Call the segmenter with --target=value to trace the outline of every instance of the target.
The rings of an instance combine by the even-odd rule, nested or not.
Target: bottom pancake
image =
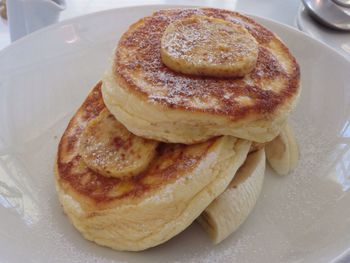
[[[101,96],[101,83],[98,83],[90,93],[85,101],[70,122],[60,141],[55,168],[56,187],[64,210],[74,225],[83,235],[87,239],[114,249],[135,251],[142,250],[161,244],[179,233],[191,224],[205,209],[210,203],[226,189],[238,169],[245,160],[250,147],[250,142],[227,136],[218,137],[199,144],[191,145],[159,143],[155,155],[146,168],[135,175],[121,178],[105,176],[89,168],[81,156],[80,147],[83,132],[88,123],[98,117],[101,112],[106,109]],[[121,147],[117,143],[115,147]]]

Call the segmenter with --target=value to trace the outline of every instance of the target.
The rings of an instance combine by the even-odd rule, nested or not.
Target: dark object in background
[[[7,20],[7,15],[6,4],[6,0],[0,0],[0,15],[3,19]]]

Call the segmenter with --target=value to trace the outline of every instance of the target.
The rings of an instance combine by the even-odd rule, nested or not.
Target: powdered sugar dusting
[[[269,50],[268,42],[272,40],[277,42],[283,47],[282,43],[267,30],[250,19],[229,11],[209,9],[192,9],[182,10],[176,9],[156,12],[153,16],[145,18],[139,26],[123,35],[116,50],[115,73],[124,80],[134,89],[147,97],[150,103],[161,104],[173,108],[184,108],[195,111],[200,111],[204,110],[218,114],[229,115],[231,119],[238,119],[253,111],[265,114],[275,111],[276,107],[295,94],[298,87],[299,70],[297,65],[287,73]],[[227,20],[231,16],[241,21],[249,32],[253,34],[260,44],[256,68],[244,78],[236,79],[223,79],[186,76],[175,72],[166,67],[162,62],[160,52],[161,38],[168,25],[176,20],[193,16],[194,15],[202,15]],[[250,105],[244,106],[244,111],[234,97],[249,96],[255,102]],[[194,30],[188,36],[189,41],[205,40],[207,36],[200,36]],[[275,87],[274,82],[282,83],[280,79],[284,80],[282,89],[276,92],[272,89],[268,90],[262,86]],[[214,101],[214,97],[218,102],[214,108],[212,104],[205,107],[208,101]],[[291,56],[286,49],[286,59],[292,60]],[[231,99],[227,100],[222,99],[224,95],[229,95]],[[191,47],[179,46],[181,50]],[[261,36],[265,41],[257,38],[257,34]],[[180,43],[174,40],[175,47]]]
[[[111,134],[103,134],[110,132],[109,127],[113,130],[112,134],[121,136],[116,143],[118,154],[120,149],[125,147],[125,162],[121,161],[121,165],[128,167],[128,158],[136,158],[136,160],[146,160],[145,156],[141,157],[137,157],[138,154],[147,154],[147,140],[133,135],[112,118],[114,121],[109,120],[110,114],[106,111],[107,117],[105,118],[104,114],[97,115],[88,119],[81,118],[86,112],[86,103],[84,103],[82,108],[73,118],[63,136],[61,140],[57,162],[58,169],[60,180],[69,184],[82,195],[86,196],[96,201],[126,200],[131,198],[136,199],[142,196],[148,196],[158,189],[169,184],[182,177],[185,177],[202,162],[215,139],[196,145],[168,144],[160,144],[156,151],[154,158],[149,159],[150,162],[140,171],[136,174],[123,179],[106,176],[100,171],[95,171],[89,168],[91,164],[84,161],[80,154],[86,150],[84,147],[88,146],[90,156],[100,169],[103,164],[108,164],[108,156],[115,156],[115,151],[106,151],[106,144],[109,148]],[[86,100],[93,104],[103,100],[101,94],[97,92],[101,87],[97,85]],[[106,122],[103,128],[97,125],[90,133],[91,136],[82,135],[89,131],[90,125],[99,124]],[[93,141],[89,144],[80,139],[84,136]],[[69,159],[66,158],[67,148],[65,145],[69,143]],[[150,147],[155,147],[159,144],[151,140]],[[85,127],[84,133],[81,129],[76,134],[77,127]],[[91,98],[91,95],[96,93],[101,95]],[[126,138],[133,141],[128,144]],[[98,136],[93,133],[103,133]],[[75,140],[69,140],[73,136]],[[113,166],[116,162],[112,160]],[[101,112],[105,112],[102,107]],[[125,139],[122,143],[120,139]],[[96,136],[99,138],[96,142]]]
[[[139,171],[142,167],[146,167],[151,160],[155,153],[158,142],[138,137],[129,132],[124,126],[115,119],[113,115],[106,110],[103,110],[98,116],[98,117],[89,122],[80,139],[80,143],[79,152],[87,166],[92,169],[107,176],[116,176],[114,177],[130,176]]]
[[[194,66],[227,65],[235,65],[235,63],[244,61],[246,59],[256,59],[257,49],[257,45],[254,39],[241,27],[236,26],[223,20],[216,20],[207,17],[193,16],[184,20],[177,20],[167,27],[162,37],[161,47],[167,55],[176,61],[184,60],[184,63],[188,63]]]

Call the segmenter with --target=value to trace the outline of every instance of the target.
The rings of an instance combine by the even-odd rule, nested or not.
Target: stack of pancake
[[[122,36],[115,51],[112,64],[98,84],[93,89],[71,120],[60,141],[55,168],[57,192],[64,210],[76,228],[88,239],[113,249],[134,251],[147,249],[165,242],[185,229],[197,219],[216,244],[220,242],[240,226],[254,207],[262,188],[266,158],[278,174],[287,174],[296,166],[298,159],[298,148],[292,131],[286,120],[295,106],[300,92],[299,82],[300,76],[298,65],[288,49],[276,35],[246,16],[231,11],[207,8],[196,9],[177,9],[161,10],[136,22]]]

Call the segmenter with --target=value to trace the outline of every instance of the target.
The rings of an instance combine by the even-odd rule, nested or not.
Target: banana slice
[[[251,145],[249,152],[250,153],[257,151],[264,148],[266,144],[267,143],[264,143],[252,142]]]
[[[259,196],[262,188],[265,170],[265,163],[266,161],[264,149],[259,150],[249,154],[244,164],[240,168],[228,187],[221,195],[210,204],[197,220],[208,233],[215,244],[219,243],[239,228],[239,227],[246,219],[254,207]]]
[[[256,64],[258,53],[258,44],[254,37],[242,26],[220,19],[202,16],[190,16],[192,17],[177,20],[169,25],[163,34],[161,41],[161,57],[164,64],[174,71],[186,74],[203,76],[224,77],[241,77],[252,71]]]
[[[111,177],[117,177],[132,176],[138,174],[146,168],[155,155],[158,142],[141,138],[134,135],[130,132],[110,114],[108,110],[103,110],[97,118],[89,122],[83,133],[79,148],[80,155],[89,168],[103,175]]]
[[[271,167],[275,170],[277,174],[281,175],[285,175],[292,171],[297,165],[299,158],[299,151],[296,139],[293,130],[287,123],[279,135],[265,146],[266,154],[267,159]]]

